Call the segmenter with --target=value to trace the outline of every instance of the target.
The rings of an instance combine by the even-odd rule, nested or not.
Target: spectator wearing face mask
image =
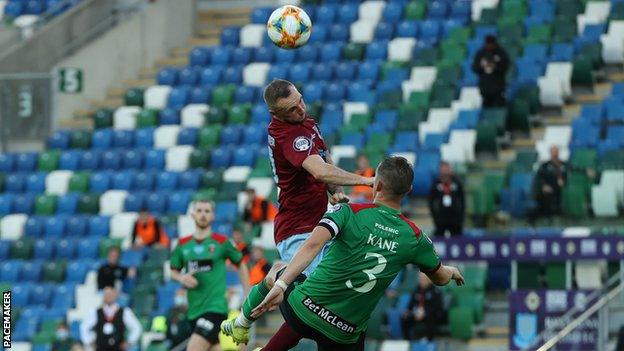
[[[186,317],[186,314],[188,307],[187,299],[185,290],[181,288],[176,291],[174,298],[174,306],[170,310],[167,319],[167,329],[166,336],[170,343],[170,347],[172,348],[179,344],[191,336],[192,330],[190,323]]]
[[[58,324],[56,332],[56,337],[55,341],[52,346],[52,351],[71,351],[75,344],[80,343],[77,341],[70,337],[70,333],[68,325],[63,321]]]

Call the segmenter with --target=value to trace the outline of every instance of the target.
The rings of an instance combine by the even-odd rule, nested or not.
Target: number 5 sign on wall
[[[83,86],[83,73],[81,69],[71,68],[63,68],[59,70],[59,91],[67,93],[81,93]]]

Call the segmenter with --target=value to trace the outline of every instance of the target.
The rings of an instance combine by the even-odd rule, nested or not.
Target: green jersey
[[[187,315],[190,320],[196,319],[203,314],[209,312],[227,314],[228,310],[226,298],[226,285],[225,280],[226,272],[225,259],[229,259],[237,265],[242,259],[242,253],[238,251],[227,237],[219,234],[215,234],[201,241],[191,237],[182,238],[172,253],[170,263],[172,269],[180,270],[185,269],[187,273],[193,273],[199,284],[193,289],[187,289],[189,307]]]
[[[310,276],[293,290],[288,297],[288,302],[298,317],[304,322],[338,343],[348,344],[356,342],[362,331],[365,331],[372,312],[388,286],[405,265],[412,263],[416,265],[424,272],[432,272],[438,269],[441,263],[430,239],[417,226],[396,210],[382,205],[372,204],[343,204],[332,207],[318,224],[327,228],[335,239],[321,262]]]

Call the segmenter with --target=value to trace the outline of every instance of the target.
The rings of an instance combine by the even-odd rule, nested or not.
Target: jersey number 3
[[[365,258],[366,259],[373,257],[377,259],[377,265],[370,269],[365,269],[361,271],[368,276],[368,281],[359,287],[354,287],[351,279],[347,280],[345,283],[347,287],[361,293],[367,293],[373,289],[377,282],[377,278],[375,275],[380,273],[386,268],[387,261],[384,256],[373,252],[367,252]]]

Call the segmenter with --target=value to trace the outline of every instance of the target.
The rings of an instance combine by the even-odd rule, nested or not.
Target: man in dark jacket
[[[505,91],[506,87],[505,76],[509,66],[509,61],[508,56],[505,50],[499,46],[495,37],[491,35],[485,37],[485,45],[476,54],[473,61],[472,69],[479,77],[479,87],[483,101],[483,107],[497,107],[505,105]]]
[[[436,288],[425,274],[421,272],[419,280],[419,286],[412,294],[408,308],[404,312],[402,316],[402,327],[403,337],[408,340],[419,339],[423,337],[432,340],[438,328],[442,323],[445,314],[441,292]]]
[[[550,147],[550,155],[551,159],[540,166],[535,177],[533,186],[537,205],[537,215],[549,218],[555,215],[561,214],[561,201],[562,191],[567,181],[568,165],[559,158],[559,150],[557,146]]]
[[[439,168],[439,178],[432,183],[428,199],[429,207],[436,228],[435,233],[436,236],[443,236],[447,230],[453,235],[460,235],[462,232],[465,209],[464,192],[463,187],[459,179],[453,175],[450,165],[446,162],[441,162]]]

